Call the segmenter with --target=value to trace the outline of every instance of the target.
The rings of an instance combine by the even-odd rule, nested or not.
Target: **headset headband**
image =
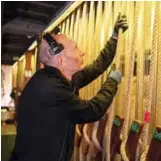
[[[59,43],[52,37],[50,33],[46,33],[43,37],[47,42],[48,43],[50,47],[49,52],[53,55],[55,55],[59,53],[64,49],[63,45]],[[53,34],[56,34],[61,30],[57,27],[56,27],[53,32],[55,33]]]

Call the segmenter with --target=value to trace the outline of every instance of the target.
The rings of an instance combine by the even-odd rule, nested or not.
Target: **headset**
[[[59,53],[63,50],[64,50],[64,48],[62,44],[57,42],[52,36],[50,33],[45,33],[45,35],[43,35],[43,39],[45,39],[49,45],[50,47],[49,51],[51,55],[55,55]],[[53,31],[52,33],[56,34],[55,35],[59,33],[60,31],[60,30],[57,26]]]

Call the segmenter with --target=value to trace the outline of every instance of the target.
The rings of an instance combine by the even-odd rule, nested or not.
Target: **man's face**
[[[83,56],[84,58],[84,53],[79,49],[77,45],[74,41],[70,41],[70,43],[66,49],[65,48],[65,53],[64,55],[67,61],[67,65],[66,63],[67,68],[75,73],[76,72],[81,70],[84,66],[84,61]]]
[[[63,68],[68,72],[70,72],[74,74],[75,73],[81,70],[84,66],[84,59],[83,61],[84,54],[78,47],[75,41],[72,40],[66,37],[64,37],[63,41],[61,43],[63,44],[64,48],[64,53],[63,55],[64,59]]]

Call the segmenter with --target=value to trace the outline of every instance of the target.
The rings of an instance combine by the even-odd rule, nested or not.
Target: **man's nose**
[[[79,54],[83,57],[85,54],[85,53],[81,51],[81,54]]]

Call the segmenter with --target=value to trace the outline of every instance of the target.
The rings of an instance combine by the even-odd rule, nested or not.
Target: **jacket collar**
[[[45,72],[47,72],[47,73],[52,75],[56,78],[61,80],[62,81],[66,84],[69,85],[71,82],[64,77],[58,69],[52,66],[49,66],[45,65]]]

